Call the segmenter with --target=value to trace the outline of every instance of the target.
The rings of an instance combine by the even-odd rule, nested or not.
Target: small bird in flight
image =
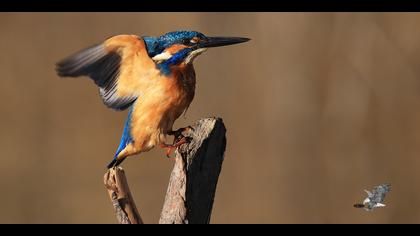
[[[175,131],[172,130],[174,122],[181,114],[185,112],[194,98],[196,79],[193,63],[194,59],[209,48],[236,44],[246,42],[249,38],[235,37],[209,37],[199,32],[193,31],[177,31],[167,33],[158,37],[154,37],[131,35],[119,35],[109,38],[103,42],[78,52],[64,59],[56,64],[56,71],[60,77],[70,77],[89,76],[99,88],[99,94],[106,106],[119,111],[128,109],[128,116],[125,123],[121,140],[113,159],[108,168],[117,167],[126,157],[150,150],[157,145],[167,149],[167,157],[173,149],[187,142],[186,137],[178,138],[186,128],[182,128]],[[165,143],[166,135],[175,135],[174,144]]]
[[[363,208],[367,211],[370,211],[378,207],[383,207],[387,206],[383,203],[385,198],[386,194],[390,192],[391,188],[390,189],[391,185],[389,184],[381,184],[383,185],[375,186],[372,191],[364,190],[367,194],[368,195],[363,202],[364,203],[360,203],[354,204],[354,207],[359,208]]]

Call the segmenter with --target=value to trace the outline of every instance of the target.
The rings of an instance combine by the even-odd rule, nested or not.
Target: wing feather
[[[130,106],[139,96],[141,92],[141,85],[146,78],[147,70],[154,69],[154,64],[147,54],[146,46],[142,38],[134,35],[119,35],[111,38],[100,44],[95,45],[80,51],[64,59],[56,64],[56,70],[58,75],[62,77],[68,77],[89,76],[99,88],[99,93],[105,105],[116,110],[124,110]]]

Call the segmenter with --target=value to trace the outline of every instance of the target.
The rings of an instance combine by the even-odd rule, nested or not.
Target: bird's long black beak
[[[218,47],[242,43],[246,42],[250,40],[249,38],[237,37],[208,37],[207,40],[204,40],[199,43],[199,47],[202,48]]]
[[[357,203],[353,205],[355,208],[364,208],[365,206],[366,205],[359,203]]]

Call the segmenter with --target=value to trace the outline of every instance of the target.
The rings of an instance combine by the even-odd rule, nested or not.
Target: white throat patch
[[[196,57],[208,49],[206,48],[200,48],[198,49],[193,51],[186,57],[184,61],[185,61],[186,64],[188,64],[192,62],[193,62],[193,61]]]

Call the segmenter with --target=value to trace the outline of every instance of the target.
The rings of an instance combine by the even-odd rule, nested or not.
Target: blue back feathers
[[[118,149],[117,150],[114,158],[116,158],[121,151],[130,143],[133,142],[133,139],[131,135],[131,126],[132,112],[133,108],[132,105],[129,109],[128,116],[126,120],[123,132]]]
[[[158,38],[154,37],[144,36],[143,39],[145,43],[149,57],[152,57],[158,54],[159,54],[159,47]]]
[[[114,157],[112,161],[107,165],[107,168],[111,168],[115,166],[117,166],[122,162],[123,162],[126,157],[120,158],[118,158],[119,153],[125,149],[127,145],[133,142],[134,141],[131,135],[131,127],[132,113],[133,107],[132,105],[129,109],[127,120],[126,120],[122,136],[118,147]]]

